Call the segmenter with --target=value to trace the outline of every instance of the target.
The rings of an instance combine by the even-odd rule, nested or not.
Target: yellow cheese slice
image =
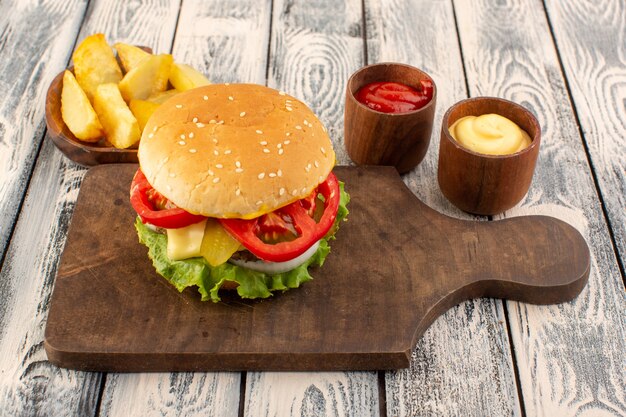
[[[237,251],[241,248],[240,243],[235,239],[220,225],[218,221],[212,218],[209,218],[201,222],[185,227],[177,229],[167,229],[167,255],[172,260],[180,260],[202,256],[212,266],[217,266],[224,263]]]
[[[207,220],[185,227],[177,229],[167,229],[167,255],[172,260],[180,260],[200,256],[204,232]]]

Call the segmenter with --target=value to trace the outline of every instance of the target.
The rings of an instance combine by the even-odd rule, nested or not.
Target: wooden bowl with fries
[[[61,96],[64,72],[60,72],[54,79],[48,89],[46,98],[45,109],[46,122],[49,136],[57,147],[66,157],[79,164],[89,166],[112,163],[138,163],[136,148],[121,149],[116,148],[105,139],[104,135],[96,142],[88,142],[80,141],[69,129],[62,118],[61,109]]]
[[[137,146],[126,148],[118,148],[108,141],[105,135],[86,141],[78,139],[64,121],[61,109],[64,71],[54,78],[48,89],[46,98],[45,109],[46,122],[49,136],[61,152],[70,159],[82,165],[90,166],[111,163],[137,163]],[[88,37],[84,42],[100,44],[93,47],[102,47],[103,42],[108,48],[103,36],[97,35]],[[124,68],[123,57],[117,56],[117,63],[120,68]],[[147,53],[152,55],[152,48],[140,46],[138,47]],[[74,66],[67,69],[74,74]]]
[[[150,48],[117,43],[111,47],[102,33],[87,36],[73,53],[73,66],[56,76],[48,90],[46,100],[46,121],[50,138],[67,157],[80,164],[89,166],[110,163],[136,163],[138,146],[144,126],[155,109],[168,99],[182,91],[210,83],[205,76],[188,65],[175,62],[171,54],[153,54]]]

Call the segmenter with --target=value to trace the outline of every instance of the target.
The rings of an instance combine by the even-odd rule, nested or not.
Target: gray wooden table
[[[624,287],[626,248],[626,6],[625,0],[404,0],[209,0],[160,1],[0,0],[0,352],[0,416],[74,416],[195,415],[218,416],[626,416],[626,299]],[[172,52],[176,59],[199,68],[215,82],[255,82],[285,90],[307,102],[328,127],[341,165],[351,163],[343,147],[343,94],[348,75],[368,62],[397,61],[415,65],[433,75],[439,92],[434,138],[424,163],[403,178],[412,191],[431,207],[454,217],[469,218],[444,199],[436,183],[437,139],[441,116],[452,103],[469,96],[493,95],[519,102],[536,113],[543,130],[543,143],[533,184],[522,204],[495,218],[542,213],[563,219],[579,230],[591,246],[592,266],[589,284],[575,301],[557,306],[538,306],[492,299],[466,301],[437,320],[415,346],[410,369],[395,371],[315,373],[200,373],[106,374],[69,371],[49,364],[42,344],[50,296],[77,195],[86,170],[65,158],[45,135],[44,94],[52,78],[66,67],[76,43],[93,32],[104,32],[109,40],[152,46],[156,52]]]

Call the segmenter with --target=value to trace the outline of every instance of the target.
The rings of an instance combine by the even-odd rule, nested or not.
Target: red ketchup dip
[[[420,80],[420,90],[401,83],[393,82],[376,82],[368,84],[362,87],[356,92],[355,97],[359,102],[374,110],[385,113],[404,113],[414,111],[423,107],[432,99],[433,93],[433,83],[429,80]]]

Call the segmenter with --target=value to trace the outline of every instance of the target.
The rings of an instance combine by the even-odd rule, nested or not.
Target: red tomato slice
[[[273,262],[284,262],[295,258],[303,253],[328,232],[334,223],[339,205],[340,193],[339,184],[335,176],[332,172],[325,181],[310,196],[279,209],[268,215],[275,216],[268,220],[264,219],[268,214],[252,220],[234,219],[218,219],[223,227],[254,255],[263,260]],[[263,232],[262,228],[267,227],[288,229],[284,225],[278,226],[277,218],[281,219],[295,230],[297,236],[294,240],[272,244],[264,242],[260,237]],[[318,223],[313,219],[310,211],[318,194],[323,195],[324,205],[324,211]]]
[[[130,197],[131,204],[140,217],[143,223],[147,223],[159,227],[170,229],[175,229],[185,227],[199,222],[205,219],[205,216],[197,215],[192,214],[178,207],[172,208],[165,208],[168,204],[168,200],[154,189],[149,183],[147,179],[140,169],[136,173],[131,184]]]

